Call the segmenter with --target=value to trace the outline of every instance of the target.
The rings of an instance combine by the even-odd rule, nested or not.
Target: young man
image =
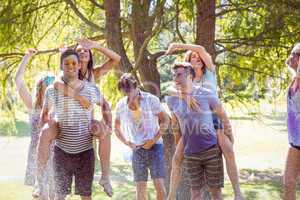
[[[134,181],[136,182],[136,194],[137,200],[143,200],[147,199],[147,191],[148,169],[150,170],[151,177],[153,180],[156,191],[157,200],[162,200],[166,198],[166,193],[163,181],[165,176],[164,161],[164,148],[162,142],[161,135],[167,128],[169,120],[167,116],[163,111],[162,107],[158,98],[151,94],[140,90],[137,85],[137,82],[133,76],[129,74],[123,74],[118,83],[118,87],[126,96],[119,101],[116,108],[115,131],[116,135],[124,144],[129,146],[133,151],[132,165],[134,177]],[[128,139],[125,135],[130,137]]]
[[[300,94],[300,43],[297,43],[292,50],[289,56],[286,61],[287,65],[290,69],[293,72],[294,76],[288,88],[287,101],[287,121],[288,135],[288,139],[290,146],[288,150],[285,167],[284,173],[283,184],[284,193],[283,198],[285,200],[295,200],[300,198],[296,198],[298,178],[300,174],[300,125],[299,127],[300,121],[299,115],[300,109],[300,100],[299,102]]]
[[[64,94],[50,86],[46,91],[44,104],[42,112],[42,119],[43,123],[52,122],[49,118],[49,111],[52,110],[58,123],[59,135],[56,139],[53,162],[54,168],[55,192],[55,200],[64,200],[71,191],[72,179],[75,178],[75,194],[80,195],[82,200],[87,200],[91,199],[91,193],[94,170],[94,155],[91,132],[92,108],[88,110],[84,108],[73,98],[64,96]],[[109,107],[104,106],[104,100],[96,86],[91,83],[82,81],[78,79],[78,72],[80,68],[78,54],[73,50],[67,50],[61,54],[61,68],[63,72],[63,75],[62,79],[66,86],[71,88],[79,92],[78,94],[88,99],[92,105],[96,104],[107,110],[103,110],[103,117],[107,126],[111,126],[111,113]],[[46,133],[51,130],[52,124],[45,124],[42,132]]]
[[[213,199],[216,200],[221,200],[221,189],[224,184],[223,164],[222,157],[217,141],[216,131],[213,124],[212,111],[223,121],[225,134],[232,136],[230,123],[226,114],[220,102],[214,93],[209,90],[202,87],[195,87],[192,81],[195,75],[195,72],[190,63],[176,63],[173,67],[173,79],[176,87],[179,93],[190,96],[191,98],[195,99],[200,106],[200,109],[196,110],[191,109],[183,99],[177,96],[172,96],[167,98],[167,103],[172,113],[172,124],[173,132],[180,137],[176,150],[183,152],[184,161],[191,188],[192,199],[197,200],[202,198],[202,188],[207,185]]]

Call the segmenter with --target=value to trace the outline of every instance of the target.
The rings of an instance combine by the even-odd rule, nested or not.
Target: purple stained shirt
[[[298,91],[295,93],[294,94],[290,88],[289,87],[287,98],[287,117],[288,135],[289,143],[295,146],[299,146],[300,148],[300,92]]]
[[[220,102],[215,93],[212,92],[212,91],[202,87],[198,87],[200,88],[195,88],[191,95],[195,98],[200,105],[201,110],[197,111],[191,110],[188,106],[185,101],[175,96],[168,96],[166,99],[167,104],[171,111],[171,112],[175,114],[179,123],[183,139],[184,155],[187,156],[203,152],[217,144],[217,140],[216,131],[213,124],[212,111]]]

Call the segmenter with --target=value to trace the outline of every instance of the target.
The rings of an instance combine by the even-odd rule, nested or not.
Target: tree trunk
[[[120,10],[120,0],[105,0],[104,2],[105,16],[106,16],[105,20],[106,22],[105,26],[107,43],[108,47],[117,53],[121,56],[121,61],[119,70],[122,72],[129,72],[132,70],[132,66],[126,54],[126,53],[123,42],[121,29]]]
[[[216,1],[214,0],[196,0],[197,15],[197,19],[196,21],[197,25],[196,34],[196,44],[202,45],[215,60],[215,50],[214,46],[215,36],[215,11]]]
[[[151,1],[147,1],[133,0],[132,7],[132,17],[131,32],[133,41],[134,53],[136,63],[140,55],[141,58],[140,66],[136,66],[140,76],[140,79],[143,84],[145,90],[157,96],[160,96],[160,76],[157,69],[156,63],[156,59],[151,59],[151,55],[147,48],[144,51],[140,52],[142,46],[144,42],[152,33],[153,24],[154,24],[153,16],[149,16],[149,12],[150,6]]]
[[[213,60],[215,60],[215,55],[216,57],[214,45],[215,37],[215,17],[216,1],[214,0],[196,0],[197,14],[197,22],[196,40],[196,44],[198,44],[204,46],[205,48],[212,57]],[[204,194],[204,199],[207,200],[211,199],[207,188],[206,187]]]

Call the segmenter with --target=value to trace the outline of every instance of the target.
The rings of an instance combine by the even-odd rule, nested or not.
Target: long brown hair
[[[88,50],[89,54],[89,61],[87,65],[87,70],[88,76],[87,80],[90,82],[92,80],[93,70],[94,64],[93,59],[93,55],[90,49]],[[79,71],[79,79],[81,80],[85,79],[85,74],[82,73],[81,68]],[[74,48],[74,51],[76,51],[76,47],[77,48],[79,44],[76,44]]]
[[[185,53],[184,61],[190,63],[191,61],[191,59],[193,51],[189,50]],[[206,69],[207,67],[205,63],[202,59],[199,53],[196,52],[194,53],[198,53],[197,54],[201,61],[203,65],[202,69],[201,69],[203,73],[204,75],[206,71]]]

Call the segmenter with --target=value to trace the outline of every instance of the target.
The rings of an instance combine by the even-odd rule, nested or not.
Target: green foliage
[[[117,87],[118,77],[115,72],[110,72],[101,79],[101,85],[100,83],[101,91],[104,95],[104,96],[111,104],[113,109],[116,105],[122,96],[121,92],[119,91]]]
[[[240,0],[224,1],[218,0],[216,4],[216,14],[223,13],[216,18],[216,38],[215,45],[217,53],[216,61],[219,68],[219,79],[222,98],[226,100],[235,99],[252,101],[256,98],[269,98],[270,87],[268,87],[268,82],[276,83],[276,90],[284,91],[289,81],[284,61],[294,43],[300,41],[299,8],[299,0],[293,1],[261,0]],[[76,6],[78,10],[86,19],[100,27],[100,29],[95,30],[88,24],[64,1],[58,0],[30,1],[18,0],[14,1],[8,0],[2,0],[0,6],[0,52],[10,54],[5,56],[0,53],[0,87],[1,93],[0,97],[1,109],[13,111],[14,104],[19,101],[15,93],[14,78],[17,66],[26,48],[34,47],[40,50],[53,49],[64,43],[69,45],[74,44],[77,38],[99,36],[105,39],[105,11],[91,1],[76,1]],[[179,33],[187,43],[193,43],[196,33],[196,1],[186,0],[166,1],[165,10],[162,16],[162,27],[151,40],[147,48],[153,55],[158,51],[166,49],[170,42],[181,42]],[[25,81],[29,88],[32,89],[36,78],[42,71],[51,71],[57,74],[59,61],[57,52],[52,52],[36,56],[28,66],[25,75]],[[121,10],[123,39],[127,54],[130,60],[134,60],[131,30],[131,15],[132,1],[123,0],[121,4]],[[114,106],[121,95],[114,87],[117,78],[110,74],[104,78],[101,84],[102,90]],[[163,57],[157,61],[160,74],[162,91],[171,79],[169,68],[176,57]],[[103,62],[101,58],[96,57],[96,61]],[[272,90],[271,93],[276,94],[280,92]],[[103,6],[103,0],[97,2]],[[103,45],[105,40],[98,41]],[[183,59],[179,55],[178,60]]]

